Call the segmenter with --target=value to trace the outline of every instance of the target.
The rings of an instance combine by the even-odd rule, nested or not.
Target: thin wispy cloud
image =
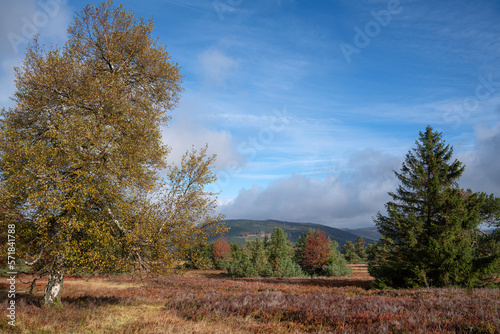
[[[179,1],[165,0],[161,0],[163,1],[169,4],[170,4],[184,8],[200,13],[207,14],[211,13],[206,10],[201,10],[197,7],[194,5],[189,5],[184,2]]]

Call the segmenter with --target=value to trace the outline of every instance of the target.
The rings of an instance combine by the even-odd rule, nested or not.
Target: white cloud
[[[216,49],[209,49],[200,54],[199,59],[201,66],[201,71],[205,81],[207,84],[212,85],[220,86],[225,84],[230,77],[232,73],[238,66],[238,62],[232,58],[223,54],[222,52]]]
[[[292,221],[311,222],[340,227],[359,227],[373,224],[372,217],[379,211],[384,212],[384,204],[390,200],[388,193],[396,190],[399,183],[392,170],[399,171],[404,156],[399,157],[370,150],[364,150],[351,156],[342,167],[341,171],[322,178],[309,177],[302,174],[296,174],[278,179],[265,187],[255,185],[240,191],[237,197],[220,205],[219,210],[229,218],[274,219]],[[500,195],[500,143],[500,121],[491,126],[481,125],[475,128],[475,148],[470,151],[458,153],[455,157],[466,165],[465,173],[460,181],[460,186],[478,191]]]
[[[481,191],[489,193],[493,193],[500,197],[500,122],[497,123],[489,127],[483,124],[476,126],[475,131],[476,137],[475,150],[461,153],[457,155],[458,159],[466,165],[464,174],[460,182],[461,186],[466,188],[470,188],[474,191]]]
[[[337,175],[331,175],[323,179],[315,178],[309,178],[303,175],[295,174],[272,183],[266,188],[255,186],[249,189],[242,189],[237,198],[220,206],[220,210],[229,218],[278,219],[281,220],[319,223],[332,226],[350,227],[371,225],[373,216],[379,211],[384,211],[384,205],[389,199],[387,193],[395,190],[397,183],[392,171],[399,169],[400,160],[392,156],[369,150],[365,150],[351,157],[352,172],[344,172]]]
[[[230,132],[223,130],[219,130],[211,129],[200,124],[192,119],[188,111],[181,113],[175,117],[175,121],[172,121],[167,127],[163,128],[162,135],[162,141],[172,149],[168,157],[168,161],[172,163],[179,163],[182,155],[188,150],[192,148],[199,149],[203,147],[208,143],[208,154],[216,154],[217,158],[215,164],[215,169],[224,169],[229,164],[234,163],[241,164],[241,156],[236,150],[233,143],[233,138]]]

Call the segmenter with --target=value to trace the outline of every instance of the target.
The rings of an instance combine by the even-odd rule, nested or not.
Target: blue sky
[[[466,172],[460,181],[461,186],[500,195],[500,65],[500,1],[383,1],[215,0],[164,0],[142,1],[128,0],[122,2],[138,16],[154,17],[156,35],[182,69],[185,91],[168,127],[163,130],[165,143],[172,147],[171,162],[179,161],[179,156],[193,145],[201,147],[208,143],[210,152],[218,155],[216,170],[220,179],[211,189],[221,192],[219,209],[229,218],[277,219],[321,223],[336,227],[356,227],[373,225],[372,218],[388,200],[387,192],[395,189],[397,184],[392,170],[399,170],[405,155],[428,124],[442,132],[446,141],[454,146],[456,157],[467,165]],[[88,2],[78,0],[2,1],[0,53],[0,106],[11,106],[8,98],[14,91],[12,66],[19,65],[30,33],[39,32],[42,41],[61,45],[65,39],[65,30],[73,14]]]

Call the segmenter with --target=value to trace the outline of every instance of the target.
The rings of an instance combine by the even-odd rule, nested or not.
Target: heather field
[[[3,314],[0,331],[19,333],[329,333],[488,333],[500,333],[500,289],[474,289],[368,290],[371,279],[364,271],[354,270],[353,278],[264,279],[260,278],[244,279],[225,278],[223,271],[190,271],[153,281],[130,276],[81,278],[67,277],[64,282],[63,299],[63,308],[39,308],[39,301],[45,281],[38,282],[35,295],[18,294],[16,309],[16,328],[7,325],[6,311],[7,305],[5,277],[2,281],[2,297],[1,306]],[[18,282],[17,291],[23,291],[27,287]]]

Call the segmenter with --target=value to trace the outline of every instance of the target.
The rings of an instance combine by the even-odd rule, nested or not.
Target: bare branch
[[[31,261],[25,260],[25,263],[30,266],[31,266],[38,262],[41,258],[45,249],[43,246],[38,255],[35,259]],[[27,253],[26,252],[26,257],[30,256]],[[49,245],[51,244],[50,242]]]
[[[28,293],[31,294],[32,294],[34,289],[36,285],[36,281],[42,278],[47,274],[48,274],[48,271],[44,271],[40,273],[37,275],[39,276],[34,278],[30,281],[23,282],[20,277],[17,278],[21,283],[26,284],[30,284],[30,287]]]
[[[107,208],[107,210],[113,221],[120,231],[124,234],[128,234],[128,231],[122,227],[120,223],[115,217],[113,213],[110,208]]]
[[[487,236],[488,234],[485,232],[479,229],[476,229],[475,231],[483,233],[482,234]]]

